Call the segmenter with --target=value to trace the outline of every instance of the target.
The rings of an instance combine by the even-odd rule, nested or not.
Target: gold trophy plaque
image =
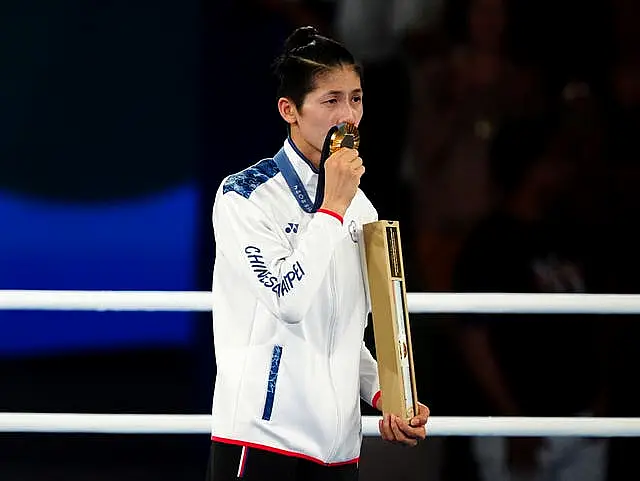
[[[408,309],[406,298],[406,288],[399,227],[398,221],[377,221],[363,225],[364,245],[368,283],[370,295],[376,354],[381,394],[381,410],[386,413],[391,413],[407,420],[418,414],[418,405]]]

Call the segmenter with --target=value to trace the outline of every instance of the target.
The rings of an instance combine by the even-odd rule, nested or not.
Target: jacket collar
[[[318,179],[318,171],[312,164],[300,151],[289,136],[285,141],[283,146],[286,156],[296,172],[307,191],[307,193],[312,200],[315,198]]]

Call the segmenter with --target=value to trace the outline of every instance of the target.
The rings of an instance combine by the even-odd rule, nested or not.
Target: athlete
[[[288,135],[278,153],[222,180],[212,209],[216,251],[212,288],[214,343],[217,367],[212,409],[212,446],[207,478],[211,481],[238,480],[356,480],[362,439],[360,398],[378,409],[380,394],[376,362],[363,341],[370,306],[363,269],[362,224],[377,220],[377,211],[358,186],[365,168],[356,148],[343,147],[321,162],[325,140],[332,127],[346,122],[358,126],[364,112],[360,69],[347,49],[308,26],[292,32],[274,66],[279,82],[277,110],[286,123]],[[384,412],[378,424],[382,438],[412,446],[425,437],[429,409],[420,403],[418,415],[408,421]]]

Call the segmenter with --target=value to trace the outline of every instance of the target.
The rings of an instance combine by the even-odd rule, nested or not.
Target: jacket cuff
[[[378,410],[381,411],[381,409],[378,405],[381,395],[381,390],[377,391],[372,400],[372,407],[373,407]]]
[[[323,208],[319,209],[318,208],[317,212],[326,214],[332,216],[340,221],[341,224],[345,223],[344,222],[343,216],[333,211],[326,209],[321,209]]]

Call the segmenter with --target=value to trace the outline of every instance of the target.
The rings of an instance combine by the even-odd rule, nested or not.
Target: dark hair
[[[293,101],[297,108],[300,108],[306,95],[314,89],[316,76],[319,74],[341,66],[353,66],[358,75],[362,77],[362,69],[353,56],[341,43],[319,34],[315,28],[310,26],[298,27],[285,41],[282,53],[277,57],[273,65],[274,72],[278,80],[277,98],[288,97]]]

